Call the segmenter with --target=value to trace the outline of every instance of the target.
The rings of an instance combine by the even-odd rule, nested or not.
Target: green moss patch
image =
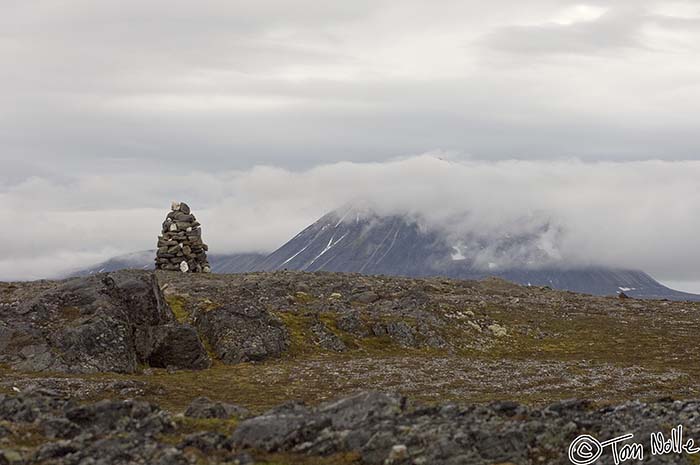
[[[181,323],[188,323],[190,319],[190,313],[186,307],[186,300],[183,296],[177,295],[169,295],[164,298],[170,307],[177,321]]]

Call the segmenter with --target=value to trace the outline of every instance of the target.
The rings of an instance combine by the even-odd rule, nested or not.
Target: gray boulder
[[[259,361],[274,357],[278,357],[289,347],[289,335],[283,323],[271,315],[264,307],[257,305],[237,305],[232,303],[212,310],[202,310],[196,313],[194,320],[196,327],[208,340],[214,349],[217,357],[224,362],[231,364],[248,361]]]
[[[158,407],[147,402],[132,400],[118,401],[104,400],[96,403],[65,408],[65,418],[78,426],[83,433],[87,431],[100,435],[117,432],[135,432],[141,435],[150,437],[160,434],[172,432],[175,426],[169,415]]]
[[[405,398],[396,394],[392,394],[373,392],[362,392],[355,395],[321,405],[317,410],[320,415],[328,418],[335,429],[350,429],[355,428],[364,423],[369,421],[394,417],[400,415],[404,410],[406,402]]]
[[[80,428],[73,422],[65,418],[49,416],[41,420],[41,427],[45,437],[52,439],[66,439],[74,437],[80,433]]]
[[[211,431],[203,431],[188,435],[177,445],[178,449],[195,448],[207,454],[223,450],[231,451],[233,448],[230,440],[227,436],[217,432]]]
[[[339,317],[336,324],[339,329],[346,332],[359,337],[366,337],[370,335],[370,331],[365,325],[356,313],[349,313]]]
[[[388,335],[402,346],[407,347],[417,347],[417,343],[415,330],[410,325],[403,321],[399,321],[395,322],[391,322],[387,324],[386,329]]]
[[[260,416],[243,421],[231,437],[236,446],[263,450],[271,452],[282,450],[306,449],[310,452],[321,454],[333,453],[342,450],[366,447],[365,444],[372,444],[372,437],[365,428],[371,425],[379,425],[396,418],[405,411],[405,399],[398,395],[369,392],[364,392],[356,395],[311,409],[299,404],[287,404],[272,410]],[[382,458],[387,456],[393,443],[386,450],[381,452]],[[375,443],[373,451],[378,448]]]
[[[0,363],[7,363],[10,367],[25,371],[54,371],[79,373],[108,372],[130,373],[136,371],[139,365],[153,361],[156,367],[168,363],[178,368],[205,368],[209,366],[207,354],[193,329],[178,325],[171,310],[165,301],[153,272],[126,270],[63,281],[27,301],[0,313],[0,325],[3,342],[0,346]]]
[[[198,397],[192,401],[184,413],[186,417],[202,419],[208,419],[212,418],[219,419],[229,419],[234,417],[240,419],[247,418],[251,413],[243,407],[237,405],[213,401],[205,397]]]
[[[348,350],[347,346],[338,336],[328,329],[324,323],[317,321],[310,329],[314,336],[316,343],[321,347],[327,350],[338,352],[344,352]]]
[[[312,411],[299,404],[290,404],[270,411],[263,415],[242,422],[234,432],[232,439],[236,447],[246,447],[264,450],[270,452],[281,450],[288,450],[301,443],[313,440],[321,430],[330,425],[330,420],[316,416]]]

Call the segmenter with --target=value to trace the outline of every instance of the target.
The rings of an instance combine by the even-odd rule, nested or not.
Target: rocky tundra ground
[[[700,328],[699,303],[593,297],[539,287],[520,287],[501,280],[463,281],[280,271],[231,275],[197,275],[172,272],[122,271],[70,280],[0,283],[0,464],[196,464],[219,463],[327,464],[504,464],[570,463],[569,444],[582,433],[606,439],[632,431],[640,439],[683,423],[686,435],[700,440],[699,359],[696,343]],[[653,454],[647,449],[643,463],[698,463],[697,454]],[[600,461],[613,462],[607,450]]]

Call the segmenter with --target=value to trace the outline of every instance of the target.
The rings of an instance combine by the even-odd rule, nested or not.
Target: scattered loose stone
[[[24,463],[22,456],[19,452],[11,449],[2,449],[0,452],[0,465],[19,465]]]
[[[405,460],[409,457],[408,450],[406,446],[402,444],[398,445],[394,445],[392,448],[386,461],[387,465],[396,463]]]
[[[487,327],[487,328],[494,336],[499,337],[503,337],[507,335],[507,331],[506,328],[500,325],[496,324],[492,324]]]

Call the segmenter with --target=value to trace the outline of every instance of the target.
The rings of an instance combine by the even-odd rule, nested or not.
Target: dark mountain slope
[[[416,276],[429,275],[433,270],[431,265],[443,259],[448,252],[436,233],[421,232],[417,224],[396,216],[382,218],[356,219],[342,218],[334,211],[314,223],[259,263],[259,267],[266,270],[289,269],[308,271],[340,271],[378,274]]]

